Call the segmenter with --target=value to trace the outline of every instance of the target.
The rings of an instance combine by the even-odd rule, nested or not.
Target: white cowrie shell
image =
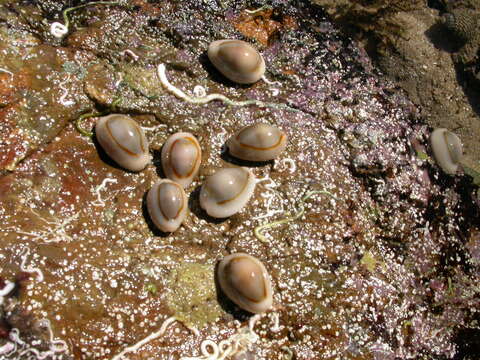
[[[430,138],[431,145],[434,157],[437,163],[446,174],[454,175],[463,156],[463,151],[461,142],[458,136],[444,128],[438,128],[431,133]]]
[[[172,232],[178,229],[185,218],[187,213],[187,198],[183,189],[179,184],[167,179],[163,179],[156,183],[149,191],[147,195],[147,208],[150,216],[155,225],[163,232]]]
[[[122,114],[112,114],[99,119],[95,127],[96,138],[103,149],[115,162],[125,169],[133,171],[140,171],[145,168],[150,160],[148,149],[149,145],[142,128],[130,117]]]
[[[191,183],[197,174],[201,163],[201,150],[200,145],[197,140],[192,134],[185,132],[180,132],[174,134],[168,138],[163,147],[161,157],[162,165],[165,175],[170,179],[180,184],[185,188]]]
[[[274,126],[263,123],[257,123],[243,128],[239,131],[227,141],[227,144],[230,154],[242,160],[257,161],[266,161],[275,159],[285,149],[287,137],[281,130]]]
[[[226,77],[232,81],[241,84],[250,84],[259,80],[263,75],[265,71],[265,63],[261,54],[253,47],[245,41],[237,40],[218,40],[211,43],[208,48],[207,54],[210,60],[217,70],[221,72]]]
[[[255,177],[249,169],[242,167],[236,168],[224,168],[219,170],[213,175],[208,177],[202,187],[200,193],[200,205],[211,217],[222,218],[230,216],[241,210],[246,204],[253,194],[255,186]]]
[[[268,310],[272,305],[273,298],[271,284],[269,275],[264,265],[256,258],[244,253],[236,253],[227,256],[220,261],[217,270],[217,277],[221,288],[228,298],[242,309],[252,313],[262,313]]]

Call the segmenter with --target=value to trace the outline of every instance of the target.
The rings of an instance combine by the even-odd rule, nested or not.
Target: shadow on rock
[[[162,147],[160,150],[153,150],[152,153],[152,164],[154,165],[157,176],[162,179],[166,179],[167,178],[163,170],[163,168],[161,160],[161,151],[163,148],[163,144]]]
[[[475,73],[473,67],[469,70],[463,63],[455,63],[455,67],[457,80],[458,83],[462,88],[467,99],[471,106],[473,111],[480,117],[480,68],[479,72]],[[479,63],[476,67],[480,67]]]
[[[243,89],[247,89],[251,87],[251,84],[238,84],[228,79],[215,68],[209,59],[206,51],[200,55],[198,59],[200,63],[203,68],[208,74],[210,79],[215,82],[223,85],[230,88]]]
[[[265,161],[250,161],[239,159],[233,156],[229,153],[228,148],[226,144],[224,144],[220,155],[221,159],[226,162],[239,166],[252,168],[250,167],[262,167],[268,165],[272,166],[273,167],[274,162],[273,160]]]
[[[460,41],[453,36],[449,30],[440,22],[437,22],[425,31],[425,35],[435,47],[436,49],[450,53],[454,53],[457,52],[464,46],[465,42]]]
[[[95,129],[93,132],[92,141],[96,149],[97,153],[99,157],[102,161],[103,162],[109,166],[129,173],[136,173],[120,166],[107,154],[99,143],[96,136]]]

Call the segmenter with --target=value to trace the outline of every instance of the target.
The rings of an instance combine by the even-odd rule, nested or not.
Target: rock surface
[[[0,299],[0,346],[14,345],[15,350],[2,355],[9,359],[48,356],[59,359],[192,359],[205,359],[211,354],[240,357],[253,354],[257,359],[341,359],[468,358],[475,355],[475,339],[478,335],[480,210],[470,178],[461,173],[454,177],[445,177],[428,156],[428,131],[414,105],[390,83],[381,79],[364,51],[336,30],[319,8],[303,3],[275,0],[268,8],[257,2],[251,6],[232,1],[134,1],[117,5],[93,5],[70,12],[69,33],[61,40],[51,35],[50,26],[71,3],[66,1],[1,2],[0,22],[2,83],[0,91],[2,106],[0,201],[0,291],[13,281],[16,289]],[[155,231],[145,209],[145,193],[162,175],[159,150],[167,138],[176,131],[189,131],[198,138],[204,152],[199,177],[188,188],[190,213],[182,227],[172,235]],[[74,124],[82,113],[129,113],[146,130],[153,162],[141,173],[129,173],[112,163],[93,139],[80,133]],[[219,290],[213,274],[217,261],[230,253],[242,251],[259,258],[271,273],[275,307],[258,319],[237,309]],[[254,196],[241,212],[223,220],[209,218],[199,207],[199,186],[217,167],[250,166],[259,180]],[[269,83],[262,81],[250,86],[233,85],[214,70],[204,55],[210,41],[225,38],[249,40],[264,55]],[[277,125],[290,139],[282,159],[266,163],[238,163],[225,152],[224,142],[241,127],[260,121]],[[220,93],[235,101],[255,100],[257,104],[241,106],[214,101],[201,105],[177,97],[159,81],[163,63],[169,83],[193,97],[195,86],[202,86],[207,93]],[[90,116],[78,125],[90,131],[97,118]]]
[[[405,90],[409,97],[419,108],[421,115],[432,128],[445,127],[458,134],[461,138],[464,145],[465,157],[464,162],[468,171],[480,185],[480,122],[480,64],[478,56],[480,41],[480,3],[475,0],[433,0],[429,1],[409,0],[394,1],[376,0],[369,2],[360,2],[348,0],[314,0],[314,3],[321,5],[341,27],[362,44],[388,78]],[[447,17],[452,17],[451,26],[445,26]],[[466,33],[465,38],[454,35],[459,32]]]

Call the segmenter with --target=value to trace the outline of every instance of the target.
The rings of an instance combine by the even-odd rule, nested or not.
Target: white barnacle
[[[207,95],[206,91],[204,87],[200,85],[196,85],[193,90],[193,94],[197,97],[199,98],[206,97]]]
[[[50,27],[50,34],[59,39],[62,39],[68,32],[68,27],[61,23],[57,22],[53,22]]]
[[[290,158],[284,158],[284,159],[277,161],[275,159],[274,166],[274,170],[281,171],[288,169],[289,173],[294,173],[296,170],[296,164],[294,160]]]

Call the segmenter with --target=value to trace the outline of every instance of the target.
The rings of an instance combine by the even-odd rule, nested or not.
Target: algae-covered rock
[[[174,314],[174,316],[187,325],[201,329],[207,324],[214,322],[222,316],[222,311],[217,301],[217,296],[214,278],[214,266],[191,263],[185,263],[171,272],[168,283],[169,294],[167,296],[167,305]]]

